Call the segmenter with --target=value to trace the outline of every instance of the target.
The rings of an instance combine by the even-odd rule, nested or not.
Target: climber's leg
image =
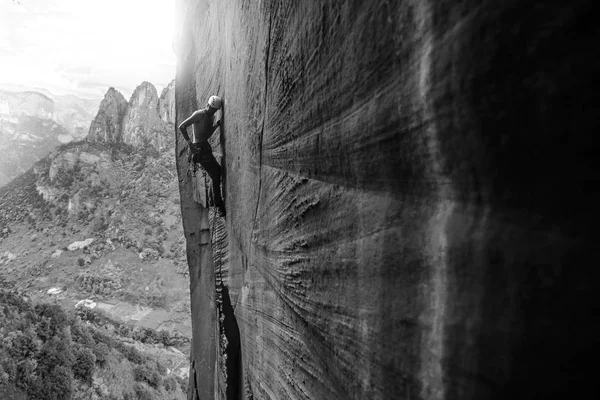
[[[213,185],[214,205],[224,211],[224,203],[221,194],[221,168],[213,154],[211,146],[207,143],[206,143],[199,147],[199,157],[198,157],[200,165],[206,170],[210,177]]]

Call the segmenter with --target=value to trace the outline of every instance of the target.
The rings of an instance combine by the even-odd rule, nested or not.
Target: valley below
[[[190,342],[192,335],[189,280],[174,157],[174,129],[165,104],[159,117],[158,96],[152,84],[143,83],[129,102],[122,100],[118,120],[112,121],[110,96],[123,96],[113,90],[108,92],[109,100],[102,103],[95,118],[94,133],[82,140],[40,145],[48,152],[29,169],[0,189],[0,288],[5,297],[23,299],[22,309],[37,309],[55,306],[57,325],[65,317],[73,324],[85,324],[97,344],[106,343],[114,356],[114,363],[96,363],[95,371],[87,381],[77,375],[79,360],[75,354],[66,365],[72,367],[74,380],[72,398],[183,398],[188,383]],[[40,348],[32,353],[20,353],[12,338],[27,335],[28,329],[3,330],[0,351],[4,356],[0,369],[0,398],[17,398],[21,395],[48,397],[54,389],[39,383],[50,380],[48,372],[36,367],[31,370],[31,383],[17,372],[26,360],[39,365],[43,348],[54,340],[39,334],[39,325],[35,330]],[[17,325],[29,314],[5,312],[6,326]],[[135,132],[124,141],[119,129],[125,126],[121,118],[127,119],[127,129]],[[123,374],[126,378],[113,391],[107,389]],[[144,132],[152,128],[153,140],[144,140]],[[54,337],[63,335],[62,341],[69,340],[69,335],[59,330]],[[120,133],[114,137],[103,135],[103,130]],[[91,345],[83,341],[80,348]],[[123,356],[129,363],[123,367]],[[16,300],[7,300],[6,307]]]
[[[185,248],[172,155],[168,152],[160,154],[152,147],[136,150],[125,144],[112,144],[80,141],[60,146],[27,172],[0,190],[0,277],[4,289],[18,294],[31,304],[56,304],[67,313],[74,313],[89,325],[109,336],[136,349],[165,367],[164,377],[175,376],[182,381],[187,381],[189,366],[188,358],[191,335],[189,280],[185,258]]]

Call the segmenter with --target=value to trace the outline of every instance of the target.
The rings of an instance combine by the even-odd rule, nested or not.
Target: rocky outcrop
[[[48,176],[51,182],[56,178],[60,170],[64,170],[71,171],[79,162],[80,154],[76,152],[66,151],[53,158],[48,169]]]
[[[160,118],[164,121],[168,123],[174,124],[175,120],[175,80],[173,80],[165,87],[161,93],[159,100],[159,112]]]
[[[111,86],[108,90],[99,106],[98,112],[91,124],[87,138],[93,141],[116,142],[122,141],[122,131],[123,119],[127,111],[127,102],[123,95]]]
[[[114,88],[110,88],[100,106],[97,117],[92,124],[87,138],[92,141],[121,142],[138,147],[152,146],[159,151],[163,150],[168,146],[169,138],[173,133],[173,127],[165,120],[161,119],[159,112],[160,101],[155,86],[148,82],[144,82],[134,90],[129,102]],[[174,96],[166,88],[163,92],[164,98],[162,105],[165,109],[165,118],[168,118],[169,111],[169,98]]]
[[[183,140],[179,134],[176,149],[184,230],[187,241],[194,332],[189,398],[266,399],[449,399],[576,398],[593,389],[594,373],[587,366],[599,332],[593,316],[596,277],[586,265],[596,257],[598,192],[595,188],[598,166],[589,133],[596,127],[598,68],[595,2],[573,1],[567,7],[510,0],[480,2],[455,1],[332,1],[328,2],[179,0],[176,91],[177,123],[187,117],[214,93],[224,97],[222,128],[212,138],[214,151],[222,158],[227,221],[214,217],[196,190],[203,182],[202,174],[191,178]]]
[[[159,100],[156,89],[150,82],[144,82],[136,88],[131,97],[123,123],[123,141],[138,147],[143,145],[150,144],[160,150],[165,146],[166,135],[171,134],[165,122],[159,117]]]

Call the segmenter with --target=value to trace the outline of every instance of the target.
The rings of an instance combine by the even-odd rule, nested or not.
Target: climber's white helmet
[[[222,104],[222,99],[219,97],[214,95],[210,97],[208,101],[208,104],[211,108],[218,109],[220,108]]]

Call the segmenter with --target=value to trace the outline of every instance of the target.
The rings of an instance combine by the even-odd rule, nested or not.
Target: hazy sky
[[[175,56],[172,49],[175,0],[19,0],[20,4],[11,0],[0,0],[0,84],[14,84],[45,88],[56,94],[70,93],[83,97],[102,98],[109,86],[114,86],[128,98],[135,87],[146,80],[154,84],[159,91],[175,77]]]

